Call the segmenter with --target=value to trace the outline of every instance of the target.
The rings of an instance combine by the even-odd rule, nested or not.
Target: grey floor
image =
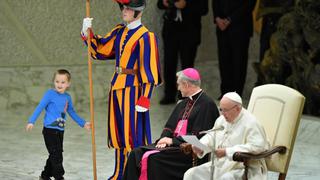
[[[24,127],[26,123],[26,114],[31,112],[33,107],[27,110],[15,110],[12,114],[4,113],[0,113],[0,130],[1,134],[0,139],[0,180],[34,180],[38,178],[47,156],[47,153],[42,139],[41,130],[41,121],[40,118],[32,132],[25,132]],[[303,179],[315,180],[320,178],[320,143],[319,139],[320,135],[320,119],[313,117],[304,115],[301,122],[287,178],[288,180]],[[91,134],[80,128],[74,122],[68,122],[66,129],[64,147],[64,166],[66,171],[65,178],[69,180],[86,180],[93,179],[92,167]],[[99,107],[95,113],[97,172],[99,180],[107,179],[112,172],[114,164],[114,150],[106,148],[106,114],[103,107]],[[155,93],[151,107],[153,139],[159,136],[161,129],[174,105],[166,106],[162,106],[158,105],[161,93]],[[269,179],[276,179],[275,175],[271,173]],[[84,116],[89,118],[89,114],[82,114]]]

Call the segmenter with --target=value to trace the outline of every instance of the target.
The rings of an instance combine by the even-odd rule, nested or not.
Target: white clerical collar
[[[126,25],[128,26],[126,26],[129,30],[134,29],[141,25],[142,23],[141,22],[141,18],[138,19],[128,24]]]
[[[199,89],[199,90],[195,92],[195,93],[188,97],[189,99],[193,100],[193,98],[192,97],[202,91],[202,89]]]

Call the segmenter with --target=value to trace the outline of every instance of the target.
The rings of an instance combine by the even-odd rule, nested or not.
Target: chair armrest
[[[198,160],[197,155],[193,153],[192,146],[191,144],[187,143],[182,143],[181,145],[180,143],[180,148],[183,153],[187,155],[191,154],[192,156],[192,167],[194,167],[198,165]]]
[[[250,160],[257,159],[265,158],[275,153],[285,154],[284,153],[286,152],[287,148],[284,146],[275,146],[270,149],[260,153],[255,153],[241,152],[237,152],[233,154],[233,160],[235,161],[242,162],[246,162]]]
[[[180,143],[180,148],[183,152],[183,153],[187,155],[191,153],[193,153],[192,146],[191,144],[187,143],[182,143],[181,145]]]

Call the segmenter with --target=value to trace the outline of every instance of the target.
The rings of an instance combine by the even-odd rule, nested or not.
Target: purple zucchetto
[[[200,76],[199,72],[194,68],[188,68],[183,70],[182,69],[182,73],[189,78],[196,81],[201,79]]]

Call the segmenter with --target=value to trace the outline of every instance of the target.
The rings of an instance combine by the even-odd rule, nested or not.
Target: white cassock
[[[244,172],[244,168],[243,164],[232,160],[233,154],[238,151],[243,152],[261,152],[269,148],[269,144],[266,138],[265,132],[263,128],[253,115],[245,109],[243,108],[239,115],[233,123],[228,123],[222,115],[216,120],[214,129],[216,127],[224,126],[224,130],[211,132],[202,137],[200,141],[205,145],[211,148],[213,147],[218,148],[226,148],[226,156],[221,158],[214,158],[213,179],[216,180],[241,180]],[[184,175],[184,180],[209,180],[211,176],[211,167],[212,161],[189,169]],[[248,178],[252,180],[267,180],[267,167],[264,159],[260,160],[255,160],[250,162],[250,166],[248,172]],[[201,157],[210,152],[204,152]]]

